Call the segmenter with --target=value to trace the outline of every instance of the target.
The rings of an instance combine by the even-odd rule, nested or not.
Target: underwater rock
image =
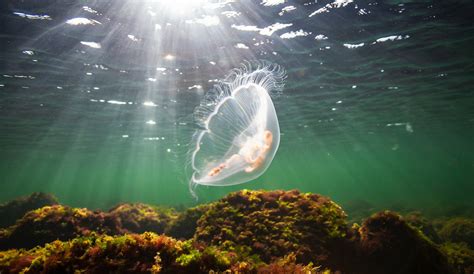
[[[179,239],[192,239],[196,231],[197,226],[197,222],[201,217],[209,208],[210,205],[200,205],[186,210],[178,215],[178,217],[173,220],[166,229],[165,234],[173,237]]]
[[[418,274],[427,273],[451,273],[452,271],[443,253],[427,238],[417,230],[409,225],[397,214],[389,211],[385,211],[376,214],[366,220],[359,230],[360,235],[359,250],[361,259],[358,268],[361,273],[405,273]]]
[[[81,237],[67,242],[57,241],[47,244],[43,247],[30,250],[12,250],[0,252],[0,273],[24,271],[28,273],[159,273],[207,273],[211,271],[223,271],[230,267],[231,260],[226,257],[228,253],[215,250],[206,250],[200,251],[194,248],[188,243],[179,241],[163,235],[159,236],[155,233],[147,232],[139,235],[135,234],[114,237],[104,235],[100,236],[94,233],[86,237]]]
[[[467,244],[469,248],[474,249],[474,220],[466,218],[459,217],[457,218],[453,218],[446,221],[443,225],[439,232],[439,234],[443,240],[451,242],[459,243],[463,242]]]
[[[140,234],[134,234],[119,236],[100,235],[93,233],[86,237],[81,237],[68,241],[55,241],[44,246],[28,250],[21,249],[17,250],[0,251],[0,273],[136,273],[289,273],[281,271],[287,270],[293,273],[308,273],[308,271],[319,269],[310,264],[305,266],[294,263],[292,256],[285,257],[275,263],[267,265],[250,257],[246,258],[235,252],[224,251],[214,246],[204,247],[195,244],[191,241],[180,241],[164,235],[160,235],[150,232]]]
[[[409,214],[404,218],[395,213],[387,211],[374,214],[361,224],[348,227],[344,211],[328,198],[317,194],[301,193],[297,190],[287,191],[254,191],[244,190],[230,194],[218,201],[188,209],[179,214],[174,210],[137,203],[119,205],[106,212],[57,205],[47,206],[28,212],[12,226],[0,231],[0,250],[16,248],[0,252],[0,273],[16,273],[24,271],[31,273],[67,273],[76,271],[88,273],[206,273],[213,272],[246,273],[331,273],[335,272],[369,274],[374,273],[472,273],[474,256],[468,244],[446,242],[439,247],[430,240],[437,238],[432,223],[417,212]],[[458,228],[460,222],[463,227],[472,220],[456,218],[445,222],[443,228],[450,231],[465,231]],[[147,230],[156,231],[139,234],[134,233]],[[451,239],[443,235],[441,239]],[[163,232],[169,235],[156,235]]]
[[[194,239],[208,245],[215,245],[231,251],[237,250],[241,253],[246,253],[250,255],[258,255],[262,261],[268,263],[289,253],[294,253],[297,263],[306,264],[312,262],[334,269],[338,264],[334,261],[340,256],[334,255],[335,250],[339,250],[347,232],[346,215],[342,209],[328,198],[316,194],[302,193],[296,190],[288,191],[256,191],[245,190],[233,193],[210,205],[209,209],[199,220]]]
[[[15,224],[16,220],[20,219],[22,217],[29,211],[40,208],[44,206],[50,205],[54,205],[58,204],[57,198],[50,194],[39,192],[35,192],[28,196],[21,197],[6,203],[0,205],[0,228],[5,228]]]
[[[116,219],[121,229],[126,230],[127,233],[133,233],[154,232],[160,234],[164,232],[169,223],[177,217],[177,214],[174,210],[156,207],[140,203],[135,203],[133,204],[121,204],[109,210],[108,214],[110,218]]]
[[[305,265],[296,263],[296,256],[292,253],[282,258],[267,265],[265,264],[259,267],[257,273],[289,273],[296,274],[319,273],[324,273],[331,274],[330,270],[322,270],[320,266],[315,266],[311,263]]]
[[[52,206],[46,206],[29,212],[14,225],[0,232],[0,249],[19,248],[30,248],[57,240],[66,240],[81,236],[87,235],[94,231],[110,234],[118,234],[122,232],[116,221],[110,218],[104,213],[93,212],[84,208],[73,208],[61,205],[54,205]]]
[[[466,243],[453,243],[447,242],[449,243],[444,243],[441,247],[441,251],[447,256],[449,263],[456,269],[456,273],[465,274],[470,274],[474,273],[474,251],[469,248]]]
[[[154,232],[159,234],[164,232],[166,227],[172,220],[176,218],[176,214],[173,210],[169,209],[160,208],[138,203],[139,204],[125,204],[119,205],[107,212],[93,211],[83,208],[73,208],[61,205],[48,206],[28,212],[22,219],[18,220],[16,224],[6,229],[0,231],[0,249],[17,248],[31,248],[37,245],[41,245],[56,240],[68,240],[76,237],[89,235],[92,231],[100,234],[119,235],[133,233],[142,233],[146,231]]]
[[[410,225],[415,228],[419,230],[427,237],[432,241],[437,244],[441,243],[442,241],[435,228],[434,224],[426,218],[419,212],[412,212],[404,216],[404,220]]]

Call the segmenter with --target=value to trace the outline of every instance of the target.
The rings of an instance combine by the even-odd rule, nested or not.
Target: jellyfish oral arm
[[[226,168],[231,167],[239,163],[243,158],[247,164],[250,164],[243,170],[248,173],[252,172],[262,166],[272,145],[273,139],[273,134],[268,130],[264,130],[263,136],[264,144],[262,145],[249,141],[242,147],[238,154],[234,154],[228,159],[223,163],[212,169],[207,175],[212,177],[217,175]]]
[[[226,162],[219,165],[219,166],[212,169],[208,174],[208,176],[212,176],[211,177],[219,174],[222,170],[231,166],[235,163],[239,161],[241,159],[241,155],[237,154],[235,154],[225,161]]]
[[[212,169],[208,174],[208,176],[214,176],[220,173],[223,169],[227,167],[227,165],[225,164],[221,164],[217,167]]]
[[[264,134],[264,144],[262,147],[258,147],[259,152],[257,158],[253,161],[250,157],[246,157],[246,161],[251,165],[246,168],[245,167],[245,172],[249,173],[252,172],[260,167],[264,162],[271,147],[273,140],[273,135],[269,130],[265,130]]]

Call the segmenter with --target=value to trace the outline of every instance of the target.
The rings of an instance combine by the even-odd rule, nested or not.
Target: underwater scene
[[[474,1],[320,0],[3,0],[0,4],[0,273],[395,273],[474,273]]]

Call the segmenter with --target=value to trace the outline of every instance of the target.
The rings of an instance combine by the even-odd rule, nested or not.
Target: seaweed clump
[[[306,265],[296,263],[296,256],[292,253],[288,255],[269,264],[264,264],[258,267],[258,273],[291,273],[296,274],[319,273],[325,273],[329,274],[332,272],[329,270],[321,270],[321,267],[312,265],[314,264],[310,263]]]
[[[412,227],[397,214],[389,211],[385,211],[376,214],[367,219],[359,229],[360,236],[359,249],[361,258],[360,263],[356,268],[360,269],[361,273],[435,273],[451,273],[452,271],[443,253],[427,238],[418,230]]]
[[[422,233],[432,241],[437,244],[441,243],[442,241],[438,233],[437,232],[433,223],[422,215],[420,212],[412,212],[404,216],[404,219],[408,224],[422,232]]]
[[[345,212],[336,204],[324,196],[296,191],[254,191],[244,190],[230,194],[218,201],[188,209],[180,213],[173,210],[136,203],[119,205],[106,212],[57,205],[47,206],[28,212],[12,226],[0,231],[0,249],[18,248],[0,252],[0,273],[70,273],[210,273],[331,273],[341,271],[345,273],[472,273],[474,268],[474,253],[469,243],[472,220],[457,218],[443,222],[440,230],[434,232],[433,223],[415,212],[404,217],[389,211],[377,213],[366,219],[361,225],[348,226]]]
[[[0,273],[137,273],[287,273],[281,271],[290,269],[292,273],[309,273],[306,271],[318,269],[311,264],[307,265],[296,264],[292,258],[285,258],[275,263],[268,265],[256,261],[233,252],[222,250],[214,246],[205,247],[194,244],[192,240],[184,241],[177,240],[170,237],[149,232],[117,236],[100,235],[93,233],[86,237],[79,237],[69,241],[57,241],[30,250],[16,249],[5,251],[0,251]]]
[[[443,240],[450,242],[459,243],[465,243],[470,247],[468,248],[474,249],[474,220],[460,217],[452,218],[445,222],[439,232],[439,234]]]
[[[264,262],[269,263],[288,254],[294,254],[296,263],[307,264],[313,261],[328,268],[336,267],[337,263],[329,260],[339,256],[332,256],[333,251],[341,247],[347,233],[346,216],[342,209],[328,198],[315,194],[303,194],[296,190],[288,191],[256,191],[245,190],[232,193],[219,201],[212,204],[207,211],[198,221],[198,225],[194,239],[205,244],[219,246],[225,249],[259,257]]]
[[[189,239],[193,238],[197,228],[197,223],[203,214],[209,210],[209,205],[203,204],[205,205],[201,205],[191,208],[187,209],[183,212],[178,215],[178,217],[171,221],[166,229],[165,234],[179,239]]]
[[[60,205],[46,206],[29,212],[22,218],[17,221],[15,225],[0,231],[0,249],[19,248],[30,248],[57,240],[69,240],[77,237],[86,236],[93,232],[100,234],[115,235],[120,235],[134,233],[142,233],[146,231],[158,233],[163,233],[168,224],[172,219],[176,218],[176,213],[170,209],[163,209],[142,204],[124,204],[117,206],[108,212],[93,211],[83,208],[76,208]]]
[[[107,215],[111,218],[117,220],[119,227],[129,233],[142,233],[148,231],[154,232],[159,234],[163,233],[170,222],[176,218],[176,212],[171,209],[160,208],[140,203],[136,203],[134,204],[120,204],[110,210]]]
[[[28,251],[22,250],[12,250],[0,252],[0,272],[53,273],[176,273],[200,273],[212,271],[224,271],[232,265],[231,257],[226,257],[227,252],[221,252],[215,249],[208,249],[200,251],[192,247],[190,243],[176,240],[167,236],[146,232],[147,233],[118,236],[97,235],[93,233],[87,237],[81,237],[68,241],[56,241]]]
[[[457,273],[470,274],[474,273],[474,251],[469,248],[466,243],[455,243],[447,242],[449,243],[444,243],[441,247],[442,252],[447,256],[449,262],[455,269]]]
[[[109,234],[116,234],[121,230],[113,219],[109,219],[105,214],[93,212],[84,208],[75,208],[59,205],[47,206],[29,212],[14,225],[0,232],[0,249],[19,248],[30,248],[57,240],[66,240],[82,236],[87,236],[93,231]]]
[[[46,206],[54,205],[58,204],[58,200],[53,195],[40,192],[35,192],[28,196],[18,198],[4,204],[0,204],[0,228],[5,228],[15,224],[16,220],[20,219],[22,217],[28,212],[32,210],[40,208]]]

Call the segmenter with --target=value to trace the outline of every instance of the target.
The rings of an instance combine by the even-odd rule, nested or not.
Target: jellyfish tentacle
[[[286,70],[279,65],[263,60],[257,61],[246,61],[239,67],[232,70],[225,79],[217,83],[206,95],[194,112],[194,117],[197,124],[202,128],[206,128],[206,122],[212,113],[216,110],[217,106],[221,103],[240,87],[252,83],[261,87],[269,93],[277,93],[282,90],[285,84],[286,74]]]

